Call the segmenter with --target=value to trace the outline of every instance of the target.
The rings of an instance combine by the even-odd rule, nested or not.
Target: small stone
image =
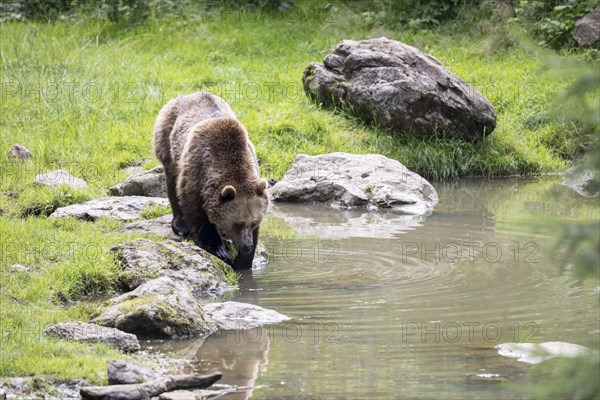
[[[267,309],[256,305],[231,301],[222,303],[209,303],[204,305],[207,315],[214,321],[220,329],[229,330],[237,330],[250,329],[264,325],[278,323],[292,319],[273,310]]]
[[[60,339],[97,343],[105,343],[122,351],[129,352],[139,351],[140,347],[137,336],[112,328],[89,323],[79,322],[66,322],[53,325],[46,329],[45,333],[50,336]]]
[[[13,272],[29,272],[30,268],[20,264],[15,264],[11,266],[10,269]]]
[[[75,177],[71,175],[67,172],[61,169],[56,171],[51,172],[42,174],[35,176],[34,180],[34,184],[51,187],[56,187],[63,184],[71,187],[77,189],[83,188],[87,187],[87,183],[82,179]]]
[[[21,145],[17,144],[15,144],[11,150],[11,154],[12,158],[18,161],[25,162],[25,161],[30,162],[33,158],[33,154],[28,149]]]

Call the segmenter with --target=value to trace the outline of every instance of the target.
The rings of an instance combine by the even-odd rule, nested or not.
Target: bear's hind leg
[[[173,213],[173,219],[171,223],[172,229],[174,233],[178,235],[183,237],[187,237],[190,233],[184,218],[177,198],[176,189],[176,179],[172,170],[171,167],[164,166],[166,179],[166,185],[167,193],[171,206]]]

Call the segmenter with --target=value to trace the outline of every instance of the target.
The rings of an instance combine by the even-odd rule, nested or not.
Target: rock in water
[[[106,306],[92,322],[105,326],[113,327],[146,338],[180,338],[213,333],[216,328],[215,324],[206,315],[200,304],[191,294],[192,289],[183,282],[175,281],[168,277],[161,277],[147,282],[132,291],[107,301]]]
[[[60,339],[98,343],[104,343],[126,352],[133,352],[141,350],[137,337],[135,335],[121,331],[117,329],[84,322],[66,322],[53,325],[49,327],[45,330],[45,334],[56,338]]]
[[[158,378],[158,374],[154,372],[151,368],[141,364],[133,362],[129,362],[122,360],[110,360],[107,365],[108,377],[108,381],[109,385],[122,384],[130,384],[141,383]]]
[[[403,43],[385,38],[358,41],[345,40],[336,46],[332,53],[326,56],[323,63],[310,63],[303,74],[303,83],[306,94],[325,108],[340,108],[365,121],[397,133],[407,133],[423,137],[438,135],[472,141],[480,140],[494,130],[496,125],[496,111],[489,101],[469,84],[447,71],[437,59]]]
[[[114,186],[109,189],[112,196],[138,196],[159,197],[166,198],[166,181],[163,167],[159,166],[151,170],[137,173],[129,177],[122,183]]]
[[[82,179],[78,178],[71,175],[67,172],[61,169],[56,171],[51,172],[42,174],[35,176],[34,180],[34,184],[39,185],[51,187],[55,187],[64,184],[76,189],[85,188],[88,184]]]
[[[229,301],[222,303],[211,303],[203,305],[208,316],[214,321],[220,329],[229,330],[237,330],[250,329],[269,324],[279,323],[290,319],[290,318],[273,310],[266,309],[256,305],[237,302]]]
[[[600,43],[600,5],[575,23],[575,27],[571,33],[571,35],[580,46],[591,46]]]
[[[399,162],[377,154],[359,155],[343,153],[330,153],[316,156],[299,155],[283,179],[269,190],[273,201],[325,203],[338,207],[347,208],[360,206],[379,209],[393,210],[408,214],[424,214],[430,211],[438,201],[437,193],[429,182],[417,174],[411,171]]]
[[[600,177],[592,170],[586,169],[580,165],[569,168],[564,174],[561,184],[571,188],[578,194],[585,197],[597,197],[600,193]]]
[[[12,149],[11,151],[11,155],[13,159],[24,162],[26,161],[30,162],[33,158],[33,154],[26,148],[25,147],[18,144],[15,144]]]
[[[142,218],[143,216],[142,210],[152,204],[166,206],[170,205],[168,199],[151,197],[135,196],[127,196],[123,197],[106,197],[93,200],[80,204],[76,204],[56,209],[50,216],[52,218],[64,218],[72,216],[78,219],[89,220],[95,220],[102,217],[126,221]]]
[[[557,357],[561,357],[574,358],[589,353],[591,350],[583,346],[564,342],[545,342],[543,343],[505,343],[495,346],[499,354],[506,357],[516,358],[520,361],[530,364],[538,364],[546,360]]]

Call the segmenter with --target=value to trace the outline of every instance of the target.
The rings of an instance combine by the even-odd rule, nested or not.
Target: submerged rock
[[[516,358],[520,361],[530,364],[538,364],[549,359],[557,357],[563,357],[572,358],[587,354],[591,350],[580,345],[563,342],[547,342],[539,344],[531,343],[506,343],[495,346],[499,354],[506,357]]]
[[[273,310],[267,309],[256,305],[231,301],[221,303],[211,303],[203,305],[207,315],[214,321],[220,329],[229,330],[237,330],[250,329],[264,325],[278,323],[292,319],[284,315]]]
[[[122,351],[129,352],[140,351],[140,346],[137,338],[135,335],[113,328],[101,326],[95,324],[80,322],[66,322],[53,325],[48,328],[44,331],[46,335],[59,339],[97,343],[105,343]]]
[[[127,178],[123,183],[115,185],[109,189],[111,195],[116,196],[131,196],[135,195],[140,196],[167,198],[166,187],[166,180],[163,167],[159,166],[151,170],[139,172]]]
[[[216,262],[222,264],[222,268],[227,268],[221,260],[198,247],[185,242],[178,242],[170,240],[163,242],[156,242],[146,239],[137,239],[133,241],[115,245],[111,250],[115,252],[123,268],[119,273],[119,281],[126,290],[132,290],[149,281],[158,277],[166,276],[189,285],[196,295],[200,295],[206,293],[216,295],[235,288],[226,284],[226,277],[223,271],[214,266]]]
[[[106,306],[92,322],[105,326],[113,327],[146,338],[180,338],[213,333],[216,328],[215,324],[207,317],[199,302],[192,295],[192,289],[185,283],[176,281],[169,277],[161,277],[147,282],[132,291],[114,298],[106,302]]]
[[[67,172],[61,169],[59,170],[47,173],[36,175],[34,179],[34,184],[43,186],[54,187],[64,184],[76,189],[85,188],[87,185],[86,181],[82,179],[73,176]]]
[[[600,178],[592,171],[588,170],[584,170],[579,166],[568,169],[565,173],[561,184],[570,188],[580,195],[586,197],[597,197],[600,193]]]
[[[329,109],[340,108],[365,121],[397,133],[408,133],[422,137],[441,135],[473,141],[480,140],[493,131],[496,125],[496,111],[489,101],[471,85],[447,71],[437,59],[409,45],[382,37],[362,41],[344,40],[335,47],[332,53],[326,56],[323,63],[309,63],[302,76],[305,93],[322,106]]]
[[[143,218],[142,210],[152,204],[164,206],[170,205],[168,199],[154,197],[132,196],[125,197],[106,197],[93,200],[80,204],[76,204],[56,209],[50,216],[52,218],[59,218],[74,217],[78,219],[89,220],[93,221],[102,217],[126,221]]]
[[[429,212],[438,201],[437,193],[429,182],[397,161],[377,154],[359,155],[343,153],[331,153],[315,156],[299,155],[283,179],[269,190],[273,201],[325,203],[342,208],[365,207],[376,209],[392,210],[408,214],[423,214]]]
[[[107,365],[108,379],[109,385],[122,384],[132,384],[145,382],[157,378],[159,375],[150,368],[144,365],[138,363],[121,360],[110,360]]]
[[[575,22],[575,28],[572,30],[571,35],[580,46],[591,46],[600,43],[600,5],[593,10]]]

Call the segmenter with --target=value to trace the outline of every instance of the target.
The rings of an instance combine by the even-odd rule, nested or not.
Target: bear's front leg
[[[193,240],[198,246],[215,255],[229,265],[232,265],[232,259],[230,253],[227,249],[221,235],[214,224],[212,224],[206,219],[205,223],[201,225],[199,230],[195,232]]]
[[[259,230],[259,226],[253,230],[253,248],[251,252],[247,254],[244,254],[238,251],[238,254],[233,264],[233,268],[236,270],[251,269],[257,246],[258,242]]]

